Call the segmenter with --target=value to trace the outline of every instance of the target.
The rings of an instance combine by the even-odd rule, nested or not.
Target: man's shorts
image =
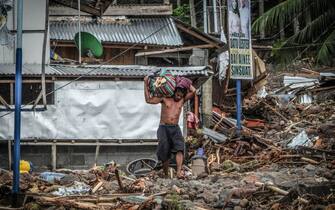
[[[171,155],[171,153],[184,152],[184,140],[180,127],[177,125],[160,125],[157,131],[157,137],[159,141],[157,151],[157,156],[160,161],[164,162],[170,159]]]

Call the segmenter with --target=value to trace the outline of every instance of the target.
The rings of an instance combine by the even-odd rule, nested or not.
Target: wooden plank
[[[289,193],[289,192],[279,188],[273,185],[267,185],[261,182],[255,182],[255,186],[260,187],[265,187],[273,191],[274,192],[278,193],[282,195],[288,195]],[[309,201],[303,198],[299,197],[298,196],[298,200],[301,201],[301,202],[306,204],[310,202]]]
[[[226,95],[228,90],[230,78],[230,66],[229,66],[226,71],[226,78],[224,79],[223,86],[223,94]]]
[[[10,83],[10,104],[14,104],[14,83]],[[0,82],[1,84],[1,80]]]
[[[319,77],[320,73],[321,72],[317,72],[306,68],[302,68],[301,71],[308,74],[318,75]]]
[[[51,47],[71,47],[75,48],[76,47],[74,43],[75,42],[69,41],[62,41],[54,40],[55,43],[51,43]],[[114,49],[116,48],[127,49],[131,46],[129,45],[119,45],[121,44],[116,45],[109,42],[102,42],[104,48],[110,48]],[[132,47],[132,49],[144,49],[144,46],[140,45]]]
[[[194,0],[189,0],[190,13],[191,19],[191,25],[192,27],[196,27],[197,26],[196,19],[196,13],[195,9]]]
[[[42,81],[40,80],[33,79],[31,80],[23,80],[22,83],[39,83]],[[15,82],[15,80],[0,80],[0,81],[1,84],[5,83],[9,83],[14,84]],[[51,80],[46,80],[47,83],[52,83],[55,81]]]
[[[124,5],[120,5],[110,6],[104,13],[104,15],[114,15],[118,16],[118,15],[122,16],[125,15],[140,16],[144,16],[151,15],[149,16],[156,15],[172,15],[172,4],[168,5],[130,5],[132,6]]]
[[[56,142],[53,142],[51,148],[52,146],[51,150],[52,148],[52,168],[55,172],[56,168],[57,158],[57,147]]]
[[[41,90],[33,105],[32,109],[36,109],[35,108],[41,99],[43,94],[43,90]]]
[[[11,172],[12,166],[12,155],[11,144],[12,144],[11,140],[8,140],[8,167]]]
[[[92,146],[96,145],[96,143],[92,143],[76,142],[72,143],[71,141],[67,142],[55,142],[57,143],[49,142],[22,142],[21,145],[28,145],[43,146],[41,145],[48,146],[56,145],[67,146]],[[100,143],[99,142],[100,146],[157,146],[158,142],[152,142],[134,143],[125,143],[109,142],[111,143],[105,142],[107,143]]]
[[[100,142],[97,142],[95,154],[95,161],[94,162],[96,167],[98,160],[98,158],[100,150],[100,144],[97,144]]]
[[[10,106],[9,105],[4,98],[0,95],[0,103],[4,105],[6,108],[10,109]]]
[[[80,4],[80,10],[84,12],[86,12],[90,14],[100,16],[102,15],[99,9],[94,8],[83,4]],[[64,6],[72,8],[78,10],[78,5],[77,1],[68,1],[56,0],[52,0],[55,2]]]
[[[140,52],[136,53],[135,56],[144,56],[160,54],[176,52],[192,50],[194,48],[209,48],[214,47],[210,44],[207,44],[203,45],[197,45],[185,47],[176,48],[172,49],[168,49],[156,51]]]
[[[103,16],[104,13],[110,6],[113,2],[115,0],[105,0],[104,5],[101,9],[101,13]],[[98,0],[97,3],[97,5],[99,1],[100,3],[100,0]]]
[[[189,29],[179,24],[176,24],[179,29],[199,39],[207,43],[211,44],[212,47],[221,48],[218,44],[218,43],[212,41],[208,39],[204,36],[203,36],[198,33],[196,33],[196,32]]]

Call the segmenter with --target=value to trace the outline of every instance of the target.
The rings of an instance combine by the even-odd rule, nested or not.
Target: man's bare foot
[[[181,171],[177,173],[177,178],[180,179],[185,179],[185,176],[183,172]]]

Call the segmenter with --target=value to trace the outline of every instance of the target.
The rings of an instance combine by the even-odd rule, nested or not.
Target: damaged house
[[[24,44],[23,49],[24,61],[23,68],[22,147],[22,158],[31,161],[38,167],[46,166],[53,169],[65,167],[80,168],[113,160],[122,164],[142,156],[154,157],[155,148],[157,144],[156,131],[159,122],[160,106],[153,106],[145,103],[143,91],[143,77],[153,72],[168,70],[177,75],[186,76],[192,80],[198,89],[212,74],[212,70],[208,65],[208,51],[214,51],[222,47],[222,42],[171,17],[172,7],[166,4],[157,5],[151,10],[146,10],[144,5],[109,5],[101,17],[83,3],[79,19],[77,9],[71,8],[63,1],[49,1],[49,7],[42,1],[26,1],[24,10],[31,19],[31,23],[24,23]],[[14,47],[1,46],[0,83],[0,116],[1,167],[9,168],[12,160],[11,154],[14,129],[14,94],[15,80]],[[100,58],[89,58],[82,56],[79,60],[79,54],[74,41],[75,35],[79,30],[83,32],[88,32],[102,42],[103,54]],[[198,115],[203,112],[202,88],[200,88],[199,96],[184,107],[183,118],[180,122],[186,134],[186,122],[185,118],[187,110],[194,110]],[[8,23],[9,30],[15,32],[14,24]],[[112,16],[116,8],[121,8],[116,16]],[[165,12],[158,12],[161,7]],[[41,46],[31,46],[37,43]],[[10,12],[8,16],[14,16]]]

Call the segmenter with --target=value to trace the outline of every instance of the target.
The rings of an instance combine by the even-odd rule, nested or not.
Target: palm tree
[[[300,28],[297,32],[290,32],[289,36],[274,45],[273,54],[285,62],[291,61],[299,56],[309,57],[310,56],[316,56],[316,63],[323,64],[330,64],[335,54],[335,0],[285,0],[280,3],[269,10],[253,22],[252,29],[257,33],[262,30],[267,31],[273,31],[279,28],[280,24],[287,26],[291,26],[295,19],[299,19]]]

